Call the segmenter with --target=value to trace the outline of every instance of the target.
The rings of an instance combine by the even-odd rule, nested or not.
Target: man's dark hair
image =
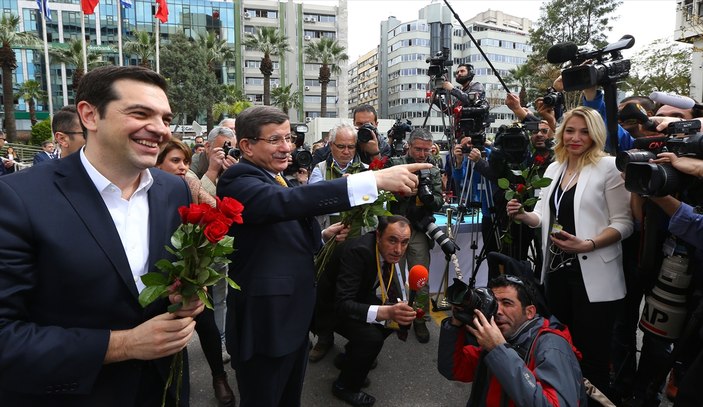
[[[239,140],[246,138],[249,139],[255,139],[259,137],[262,127],[269,124],[282,124],[289,120],[289,116],[278,108],[270,106],[253,106],[244,110],[239,114],[235,123],[235,131]]]
[[[657,107],[655,102],[646,96],[638,96],[630,96],[625,98],[620,101],[620,104],[622,104],[630,102],[634,102],[639,104],[649,113],[653,114],[657,111]]]
[[[536,300],[536,289],[533,282],[526,278],[507,274],[502,274],[489,281],[488,287],[492,289],[500,287],[512,287],[516,290],[519,301],[521,302],[522,308],[524,308],[530,305],[537,305]]]
[[[100,116],[104,117],[107,105],[113,101],[118,100],[119,96],[115,91],[113,85],[117,80],[132,80],[157,86],[167,93],[167,83],[163,76],[147,68],[139,66],[126,66],[122,67],[110,65],[96,68],[88,72],[81,80],[76,94],[75,101],[76,105],[83,101],[95,106]]]
[[[42,141],[41,146],[43,148],[50,144],[54,144],[54,143],[53,139],[49,139]]]
[[[59,111],[54,114],[52,121],[52,128],[54,133],[59,132],[69,132],[73,130],[73,125],[75,121],[80,122],[76,109],[74,105],[69,105],[62,107]],[[75,134],[68,134],[69,138],[73,139]]]
[[[354,108],[353,111],[352,119],[355,121],[356,114],[360,112],[371,112],[374,116],[374,122],[378,122],[377,113],[374,107],[368,104],[363,104]]]
[[[390,224],[401,223],[409,227],[410,227],[410,221],[406,217],[399,215],[393,215],[389,216],[378,216],[378,224],[377,231],[381,236]]]

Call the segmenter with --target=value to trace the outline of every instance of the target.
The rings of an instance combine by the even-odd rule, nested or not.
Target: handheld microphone
[[[415,265],[410,269],[409,274],[409,286],[411,291],[417,291],[426,285],[428,281],[429,273],[426,267],[422,265]]]
[[[578,51],[578,47],[576,44],[569,42],[563,43],[558,43],[549,48],[547,52],[547,58],[548,62],[552,63],[557,64],[563,63],[571,60],[577,55]]]
[[[694,99],[684,96],[673,94],[669,94],[662,92],[652,92],[649,97],[654,101],[658,103],[675,107],[681,109],[692,109],[694,108],[703,109],[703,104],[697,103]]]

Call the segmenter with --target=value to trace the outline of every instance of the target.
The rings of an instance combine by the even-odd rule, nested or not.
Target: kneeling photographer
[[[441,209],[444,203],[442,192],[442,181],[439,169],[434,166],[428,170],[423,170],[418,174],[419,182],[417,191],[415,195],[396,196],[397,202],[390,202],[390,213],[404,216],[410,220],[412,225],[412,233],[405,258],[408,269],[416,265],[424,265],[429,271],[430,265],[430,251],[433,246],[433,242],[426,234],[427,230],[421,226],[427,224],[427,219],[432,217],[433,213]],[[426,128],[416,128],[409,135],[409,150],[406,156],[390,158],[389,166],[413,163],[423,163],[428,162],[433,142],[432,134]],[[415,333],[419,342],[426,344],[429,340],[429,332],[424,321],[419,319],[414,322]],[[416,305],[429,315],[429,304],[425,303]],[[429,294],[429,284],[422,288]],[[429,299],[429,295],[423,295],[419,297]]]
[[[539,297],[534,283],[529,279],[506,274],[496,277],[489,282],[489,288],[470,289],[458,279],[447,291],[447,298],[453,306],[453,316],[442,320],[438,350],[438,370],[446,379],[473,383],[470,398],[466,406],[502,406],[511,401],[518,406],[555,405],[586,406],[588,401],[578,359],[567,328],[554,317],[540,315],[540,311],[546,314],[546,310],[538,310]]]

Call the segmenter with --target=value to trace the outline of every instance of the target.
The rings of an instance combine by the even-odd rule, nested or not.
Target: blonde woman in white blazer
[[[624,181],[615,166],[614,157],[608,157],[603,152],[606,136],[604,121],[596,110],[581,106],[566,113],[562,124],[556,132],[555,161],[547,169],[545,175],[553,180],[549,187],[542,189],[540,200],[532,212],[524,212],[519,201],[511,200],[507,206],[508,214],[532,227],[541,227],[544,259],[541,280],[545,285],[548,306],[559,320],[569,326],[575,345],[583,352],[582,372],[597,388],[607,391],[609,386],[609,346],[616,308],[626,292],[622,262],[622,252],[620,241],[632,233],[633,225],[629,203],[629,193],[624,187]]]

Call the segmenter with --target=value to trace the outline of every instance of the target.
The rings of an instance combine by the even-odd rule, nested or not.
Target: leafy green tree
[[[292,91],[292,84],[289,84],[285,86],[280,86],[273,89],[271,96],[272,96],[272,104],[278,107],[282,110],[287,114],[291,108],[294,109],[300,109],[301,107],[300,98],[301,100],[301,94],[300,90],[296,91]]]
[[[81,39],[74,39],[68,42],[68,48],[50,48],[49,51],[51,55],[60,62],[72,67],[74,67],[72,78],[72,90],[76,91],[80,83],[80,81],[85,74],[83,66],[83,49]],[[89,69],[106,64],[101,55],[97,53],[88,51],[87,54],[87,63]]]
[[[213,107],[213,118],[221,119],[223,115],[227,117],[235,117],[243,110],[253,105],[247,98],[242,89],[232,84],[221,85],[222,92],[221,101],[214,104]]]
[[[228,61],[233,60],[235,56],[235,52],[233,48],[229,47],[226,41],[219,38],[213,31],[199,34],[196,40],[196,44],[205,52],[208,69],[217,79],[221,74],[222,63]],[[213,113],[213,102],[206,107],[206,116],[207,128],[213,128],[214,124]]]
[[[0,43],[2,43],[0,50],[0,65],[2,72],[3,102],[5,122],[5,131],[9,142],[15,142],[17,137],[14,101],[13,72],[17,67],[17,61],[13,47],[19,45],[31,45],[36,44],[40,41],[33,33],[27,32],[18,32],[19,25],[20,21],[19,17],[11,14],[3,14],[0,20]]]
[[[632,67],[630,75],[623,84],[622,89],[632,92],[636,95],[648,95],[654,91],[658,91],[679,94],[688,94],[690,89],[691,65],[691,47],[680,43],[669,40],[660,39],[653,42],[631,59]]]
[[[51,129],[51,122],[50,117],[46,119],[41,121],[32,126],[30,136],[30,144],[35,145],[40,145],[44,141],[52,138],[53,136]]]
[[[323,37],[318,41],[312,42],[307,45],[304,50],[307,62],[321,63],[318,80],[321,85],[321,117],[326,117],[327,109],[327,86],[330,81],[332,73],[337,74],[341,73],[340,63],[348,60],[348,56],[345,52],[345,48],[339,44],[336,40],[327,37]]]
[[[264,92],[263,97],[264,105],[270,105],[270,78],[273,72],[273,62],[270,56],[282,56],[287,52],[291,51],[288,39],[285,35],[281,33],[274,27],[262,27],[257,29],[255,34],[247,33],[246,37],[244,40],[244,45],[258,51],[262,52],[263,56],[261,60],[260,70],[264,77]]]
[[[171,35],[169,43],[161,51],[161,73],[169,82],[168,98],[174,114],[181,115],[183,123],[197,118],[198,114],[205,113],[206,106],[211,106],[220,96],[220,90],[216,78],[208,69],[206,51],[190,40],[181,32]]]
[[[47,93],[42,88],[41,83],[35,80],[28,80],[21,84],[16,95],[17,98],[24,99],[28,105],[31,125],[33,126],[37,123],[36,110],[36,101],[44,101],[47,97]]]
[[[135,30],[133,34],[133,39],[125,42],[123,46],[124,52],[130,55],[135,55],[138,57],[139,65],[147,68],[151,68],[151,59],[155,57],[156,43],[156,38],[152,33],[145,31],[141,31]]]
[[[503,79],[509,87],[519,87],[520,106],[526,107],[530,97],[528,90],[531,86],[531,79],[528,65],[524,64],[509,70],[509,74]]]

